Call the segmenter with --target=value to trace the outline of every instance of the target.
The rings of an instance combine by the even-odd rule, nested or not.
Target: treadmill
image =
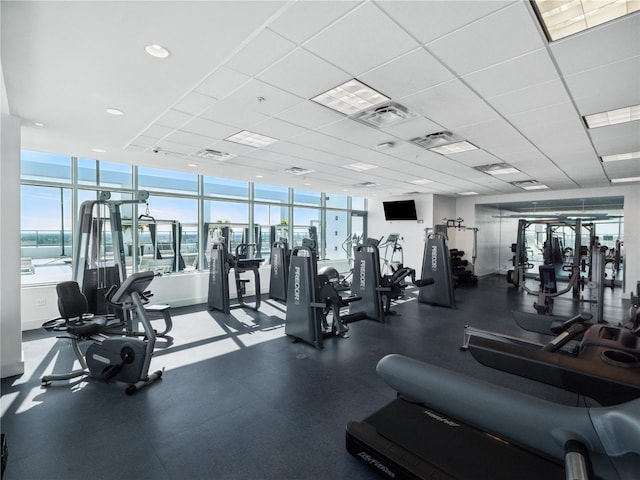
[[[431,365],[400,355],[388,355],[378,363],[377,372],[399,394],[395,400],[363,420],[349,422],[346,428],[346,447],[351,454],[383,477],[398,479],[558,479],[634,479],[640,467],[640,398],[614,407],[588,408],[569,407],[542,400]]]

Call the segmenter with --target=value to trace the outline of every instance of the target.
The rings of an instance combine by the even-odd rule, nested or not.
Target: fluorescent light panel
[[[610,155],[602,156],[601,158],[602,162],[608,162],[626,160],[636,159],[640,158],[640,151],[636,152],[633,152],[621,154]]]
[[[273,138],[255,133],[244,130],[224,139],[232,142],[250,146],[255,147],[263,147],[269,145],[278,141],[278,139]]]
[[[619,178],[611,179],[611,183],[623,183],[636,182],[640,182],[640,177],[627,177],[623,178]]]
[[[345,83],[317,96],[312,98],[311,100],[346,115],[351,115],[383,102],[391,100],[388,97],[374,90],[355,79],[353,79]]]
[[[343,168],[344,168],[356,171],[364,171],[376,168],[378,167],[375,165],[364,163],[354,163],[352,164],[344,165]]]
[[[549,0],[536,0],[535,3],[549,37],[553,41],[579,32],[640,10],[640,3],[636,0],[595,0],[569,0],[565,1]]]
[[[459,195],[464,196],[480,195],[478,194],[480,193],[472,191],[468,191],[466,192],[460,192]]]
[[[423,185],[427,184],[432,183],[432,181],[428,179],[415,179],[417,180],[412,180],[407,183],[409,183],[417,185]]]
[[[640,104],[627,107],[584,116],[584,118],[588,128],[595,128],[623,123],[640,120]]]

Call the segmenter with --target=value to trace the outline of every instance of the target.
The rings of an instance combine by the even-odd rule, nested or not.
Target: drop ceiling
[[[3,0],[0,5],[2,35],[1,56],[9,113],[22,119],[22,145],[27,149],[331,192],[361,196],[430,193],[455,196],[472,190],[482,195],[523,192],[511,183],[536,180],[554,190],[610,187],[612,178],[640,176],[640,158],[601,163],[600,156],[640,151],[640,121],[588,130],[582,116],[640,103],[640,12],[550,43],[539,24],[531,3],[520,1],[260,1],[28,2]],[[417,115],[399,124],[378,127],[366,125],[310,100],[315,96],[355,78]],[[446,131],[473,144],[479,149],[444,156],[417,146],[411,139]],[[251,148],[225,139],[243,130],[278,139],[274,144]],[[520,172],[494,177],[473,168],[505,161]],[[172,53],[167,59],[153,58],[144,52],[148,44],[161,44]],[[362,172],[343,167],[357,162],[376,166]],[[283,171],[294,167],[310,173],[292,176]],[[230,155],[198,157],[205,149]],[[107,107],[123,110],[123,116],[105,114]],[[409,183],[424,178],[430,183]]]

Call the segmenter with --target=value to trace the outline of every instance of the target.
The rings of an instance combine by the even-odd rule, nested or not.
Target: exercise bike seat
[[[61,317],[65,324],[60,326],[69,333],[81,337],[88,337],[98,332],[107,325],[107,317],[103,316],[88,316],[88,303],[86,297],[80,290],[78,283],[74,281],[61,282],[56,286],[56,290],[58,297],[58,309]],[[44,327],[47,328],[47,323]]]

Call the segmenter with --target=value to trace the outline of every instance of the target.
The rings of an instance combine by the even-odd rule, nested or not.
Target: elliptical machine
[[[128,384],[125,392],[130,395],[161,377],[162,371],[147,374],[157,338],[144,306],[148,301],[144,292],[155,276],[152,271],[133,273],[119,287],[108,292],[108,301],[122,309],[130,321],[138,321],[143,325],[145,340],[123,336],[112,337],[105,335],[104,331],[107,323],[106,317],[85,316],[88,312],[88,305],[86,297],[80,290],[78,283],[74,281],[57,284],[58,304],[61,318],[46,322],[43,326],[48,331],[63,331],[68,334],[57,338],[69,338],[81,368],[65,374],[51,374],[42,377],[42,387],[49,386],[52,381],[68,380],[83,376],[89,376],[107,381],[123,382]],[[87,349],[84,356],[80,350],[79,343],[87,340],[92,342]]]

